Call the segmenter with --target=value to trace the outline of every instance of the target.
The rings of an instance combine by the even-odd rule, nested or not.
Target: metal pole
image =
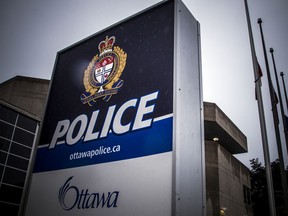
[[[284,90],[286,104],[286,108],[288,112],[288,103],[286,89],[284,79],[283,75],[284,77],[284,73],[282,72],[280,72],[280,77],[281,75]]]
[[[278,79],[276,66],[274,56],[274,49],[272,48],[270,48],[270,51],[272,58],[274,69],[276,81],[278,93],[280,105],[281,114],[283,123],[285,139],[286,143],[287,150],[288,152],[288,140],[287,125],[286,121],[285,116],[283,105],[281,93],[279,85],[279,83]]]
[[[268,192],[268,196],[270,208],[270,216],[276,216],[276,211],[274,193],[273,183],[271,167],[270,163],[270,159],[268,143],[267,142],[267,146],[264,146],[264,155],[266,171],[267,184]],[[261,24],[263,22],[262,21],[259,17],[258,21],[259,27],[260,25],[260,30],[262,42],[264,56],[265,58],[265,62],[268,78],[268,83],[271,97],[271,90],[272,85],[271,80],[269,66],[267,58],[266,48]],[[273,91],[272,94],[274,95]]]
[[[284,162],[283,156],[283,152],[281,142],[277,142],[277,146],[279,158],[280,171],[282,187],[284,200],[286,215],[287,216],[288,216],[288,205],[287,180]],[[284,128],[285,137],[286,141],[286,147],[287,145],[287,135],[286,130],[287,132],[287,127],[285,117],[282,100],[279,84],[278,79],[275,61],[274,56],[274,49],[272,48],[270,48],[270,52],[272,57],[274,69],[276,80],[277,87],[280,104],[281,111]],[[279,134],[279,130],[278,128],[278,132]]]

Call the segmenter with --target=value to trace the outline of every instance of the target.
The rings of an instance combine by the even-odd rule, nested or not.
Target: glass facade
[[[0,208],[2,213],[5,212],[10,216],[17,216],[19,210],[26,179],[27,173],[33,145],[36,135],[38,125],[38,121],[5,106],[0,104]]]

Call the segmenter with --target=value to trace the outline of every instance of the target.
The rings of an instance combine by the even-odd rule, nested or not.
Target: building
[[[49,81],[38,79],[18,76],[1,84],[0,85],[0,208],[2,213],[5,212],[9,215],[17,215],[23,201],[22,197],[25,192],[27,181],[27,175],[32,158],[32,152],[34,148],[36,135],[38,130],[49,85]]]
[[[253,215],[250,192],[251,186],[249,169],[233,156],[233,154],[243,153],[247,152],[247,140],[245,136],[237,127],[221,110],[216,104],[204,102],[204,109],[205,153],[206,183],[207,216],[222,215],[231,215],[236,216]]]
[[[2,211],[9,212],[9,215],[17,215],[17,211],[21,211],[20,206],[23,201],[22,196],[25,192],[27,184],[27,174],[31,160],[31,156],[35,143],[35,136],[43,115],[45,107],[45,102],[49,87],[49,80],[18,76],[0,84],[0,180],[0,207]],[[247,141],[245,136],[221,110],[216,104],[204,102],[205,151],[206,173],[207,215],[211,216],[220,215],[232,215],[234,216],[253,215],[250,198],[250,180],[249,169],[234,157],[233,154],[242,153],[247,152]]]

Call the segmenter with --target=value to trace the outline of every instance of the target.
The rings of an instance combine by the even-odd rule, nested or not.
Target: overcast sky
[[[51,78],[55,59],[57,52],[148,7],[160,1],[152,0],[108,0],[104,1],[90,0],[0,0],[0,83],[17,75],[28,76],[47,79]],[[244,0],[186,0],[183,1],[200,24],[201,31],[203,91],[204,101],[216,103],[247,137],[248,147],[249,152],[235,156],[250,168],[249,159],[258,158],[263,162],[263,152],[257,103],[255,99],[253,70],[244,4]],[[274,54],[278,73],[284,72],[285,83],[288,81],[288,14],[288,0],[254,0],[248,1],[257,56],[264,74],[262,81],[262,92],[264,103],[266,123],[270,148],[270,157],[271,161],[278,158],[268,89],[267,78],[257,18],[262,18],[264,35],[267,49],[271,47],[275,50]],[[282,124],[280,125],[285,162],[287,166],[287,154]],[[275,77],[270,53],[267,51],[273,82],[276,90]],[[280,87],[282,90],[282,81],[279,76]],[[287,115],[286,105],[285,110]]]

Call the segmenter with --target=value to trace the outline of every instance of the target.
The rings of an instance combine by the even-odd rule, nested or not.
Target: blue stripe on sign
[[[58,145],[53,149],[48,149],[48,147],[42,148],[38,148],[34,170],[34,172],[40,172],[63,169],[90,165],[134,158],[167,152],[172,151],[172,136],[173,118],[171,117],[153,123],[152,127],[128,133],[121,135],[109,134],[107,138],[89,142],[82,143],[82,140],[71,147],[65,144]]]

